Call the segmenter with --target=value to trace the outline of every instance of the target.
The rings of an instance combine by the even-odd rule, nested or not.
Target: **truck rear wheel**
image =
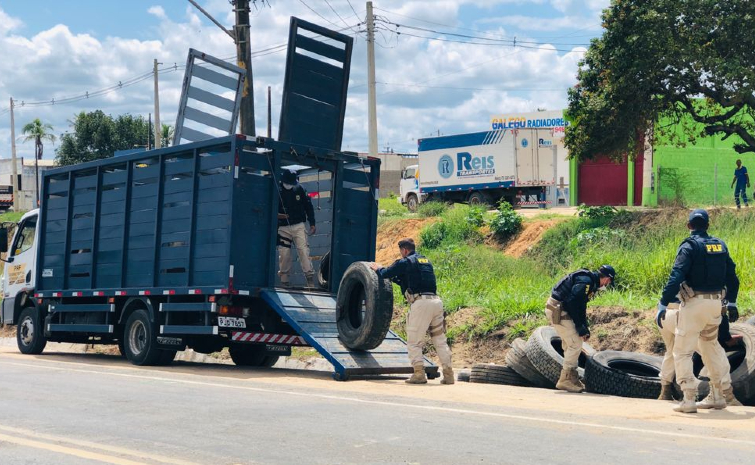
[[[47,341],[44,336],[44,333],[38,310],[32,306],[22,310],[17,327],[17,344],[20,352],[24,354],[29,354],[33,355],[42,353],[46,345]]]
[[[486,197],[479,191],[473,191],[469,196],[468,200],[468,204],[474,206],[482,206],[487,205],[488,202]]]
[[[231,345],[229,351],[232,361],[238,366],[263,367],[271,367],[278,361],[279,357],[274,355],[266,355],[265,352],[264,346],[246,345]]]
[[[155,365],[160,361],[164,351],[157,348],[155,325],[149,320],[149,316],[146,310],[138,309],[131,314],[126,323],[124,333],[124,348],[127,359],[135,365],[141,366],[148,365]]]
[[[411,212],[416,212],[418,208],[419,202],[417,196],[414,194],[409,194],[407,197],[407,202],[406,200],[408,210]]]

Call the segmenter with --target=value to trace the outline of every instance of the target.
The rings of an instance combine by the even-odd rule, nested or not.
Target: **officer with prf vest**
[[[597,272],[583,269],[574,272],[566,276],[553,287],[550,297],[546,303],[545,314],[561,339],[564,352],[564,364],[556,388],[570,392],[582,392],[585,388],[578,375],[578,362],[583,343],[589,339],[590,335],[586,313],[587,302],[594,297],[596,292],[603,289],[615,280],[616,273],[613,267],[609,265],[602,265]]]
[[[425,336],[428,331],[442,365],[443,377],[441,384],[454,384],[454,375],[450,350],[445,332],[443,303],[436,293],[436,279],[433,267],[429,260],[416,252],[414,239],[406,238],[399,241],[398,246],[402,258],[396,261],[389,268],[383,268],[373,262],[370,266],[381,279],[389,279],[400,286],[402,292],[410,306],[406,324],[408,355],[414,370],[413,375],[406,382],[410,384],[426,384],[427,380],[424,364],[423,350],[425,342]]]
[[[297,174],[294,170],[286,169],[282,171],[279,193],[278,228],[279,246],[279,274],[282,286],[286,287],[290,286],[289,277],[292,265],[291,248],[293,244],[296,248],[301,268],[306,280],[306,284],[308,288],[314,287],[314,272],[310,256],[305,220],[309,222],[309,234],[313,236],[316,232],[314,209],[310,198],[306,190],[297,181]]]
[[[685,413],[696,413],[698,408],[724,409],[726,405],[722,383],[730,368],[725,352],[717,339],[722,316],[721,299],[726,298],[729,321],[734,322],[739,318],[736,302],[739,286],[735,265],[724,242],[708,234],[709,216],[705,210],[698,209],[691,212],[687,226],[692,233],[678,248],[676,259],[658,305],[657,323],[662,326],[665,319],[667,306],[678,293],[682,301],[676,316],[676,326],[673,353],[676,376],[684,394],[684,400],[673,410]],[[710,375],[710,395],[701,402],[696,403],[698,381],[693,372],[692,354],[698,349]]]

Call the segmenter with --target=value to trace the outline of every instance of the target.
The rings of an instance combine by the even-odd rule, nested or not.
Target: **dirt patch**
[[[384,265],[388,265],[400,258],[397,244],[400,239],[406,237],[411,237],[417,242],[419,238],[419,233],[421,229],[438,220],[435,218],[422,218],[420,219],[404,219],[393,221],[388,221],[380,225],[377,230],[376,253],[376,262]]]
[[[15,326],[4,325],[0,325],[0,337],[15,337],[16,333]]]
[[[545,232],[563,220],[552,219],[548,220],[536,221],[524,223],[522,231],[512,240],[507,244],[504,250],[505,254],[516,258],[520,258],[524,254],[540,241]]]
[[[591,322],[591,332],[592,336],[589,342],[598,350],[614,350],[640,352],[649,354],[662,355],[666,350],[659,332],[653,323],[654,315],[653,310],[633,311],[615,307],[596,307],[588,309],[588,316]]]

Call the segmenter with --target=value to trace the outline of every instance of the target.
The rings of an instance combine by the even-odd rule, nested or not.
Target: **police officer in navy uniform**
[[[284,169],[282,173],[279,194],[278,226],[279,246],[279,274],[282,286],[286,287],[290,285],[289,277],[292,265],[291,246],[295,246],[297,251],[300,265],[306,280],[306,286],[310,288],[314,287],[314,272],[311,260],[307,234],[314,235],[316,231],[314,209],[310,198],[306,190],[298,183],[297,174],[294,170]],[[305,222],[309,222],[309,229],[305,227]]]
[[[593,298],[597,291],[604,289],[615,280],[616,273],[613,267],[609,265],[604,265],[594,272],[586,269],[582,269],[569,274],[556,284],[551,291],[551,295],[546,303],[545,314],[561,339],[564,352],[564,363],[556,388],[570,392],[582,392],[586,388],[580,380],[577,372],[579,356],[582,351],[583,342],[588,340],[590,335],[586,313],[587,302]]]
[[[442,366],[443,378],[440,384],[454,384],[454,375],[450,350],[445,332],[443,302],[437,294],[435,273],[432,265],[428,259],[416,252],[414,239],[406,238],[399,241],[398,246],[402,258],[393,263],[389,268],[383,268],[373,262],[370,266],[381,279],[389,279],[400,286],[402,292],[410,305],[406,326],[408,354],[415,373],[406,382],[410,384],[426,384],[427,380],[424,364],[423,349],[428,330]]]
[[[728,301],[726,308],[730,322],[738,320],[737,298],[739,286],[735,265],[724,242],[708,234],[709,216],[705,210],[698,209],[690,212],[688,224],[691,234],[679,247],[674,265],[658,305],[657,323],[661,326],[666,317],[666,307],[679,294],[682,300],[677,317],[673,353],[676,377],[684,393],[684,400],[673,410],[685,413],[696,413],[698,408],[722,409],[726,407],[726,393],[722,384],[730,368],[725,352],[718,340],[719,326],[722,320],[722,298]],[[710,395],[701,402],[696,403],[697,386],[698,382],[693,372],[692,355],[698,349],[710,376]]]

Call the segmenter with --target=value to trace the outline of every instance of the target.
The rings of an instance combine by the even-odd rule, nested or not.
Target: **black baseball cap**
[[[615,269],[610,265],[601,265],[597,272],[603,276],[610,278],[612,283],[613,283],[615,279],[616,273]]]
[[[282,172],[281,181],[284,183],[288,184],[292,184],[292,185],[297,183],[297,175],[295,171],[291,169],[284,169]]]
[[[709,222],[709,216],[706,210],[704,209],[695,209],[690,213],[689,218],[689,222],[691,222],[695,219],[699,218],[703,220],[704,220],[705,224]]]

